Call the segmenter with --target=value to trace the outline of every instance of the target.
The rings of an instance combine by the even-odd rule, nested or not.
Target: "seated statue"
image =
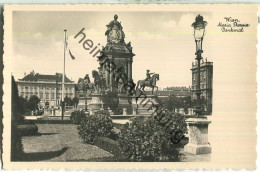
[[[123,28],[121,25],[121,23],[117,21],[118,17],[119,16],[115,15],[113,20],[107,25],[107,32],[106,30],[105,34],[107,37],[107,41],[110,43],[124,43],[125,34],[124,33],[122,30]]]

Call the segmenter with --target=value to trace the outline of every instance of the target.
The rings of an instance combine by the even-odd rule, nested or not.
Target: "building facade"
[[[17,84],[19,95],[23,97],[24,98],[29,98],[34,95],[35,95],[41,100],[40,105],[42,107],[49,104],[50,108],[51,107],[59,106],[61,101],[62,93],[62,74],[58,73],[54,75],[44,75],[37,73],[31,72],[31,73],[27,75],[23,78],[22,79],[18,79]],[[64,96],[70,97],[71,99],[75,97],[75,83],[69,79],[65,76],[65,85]]]
[[[213,87],[212,85],[213,81],[213,62],[204,61],[202,60],[200,68],[200,82],[201,98],[204,102],[204,107],[207,115],[211,115],[212,113],[212,99],[213,91],[212,93]],[[198,67],[197,63],[192,63],[192,69],[191,67],[192,75],[192,85],[191,89],[192,95],[192,99],[197,99],[197,95],[195,94],[197,89],[197,81],[198,71]]]
[[[160,98],[166,98],[170,96],[175,96],[179,98],[187,97],[191,96],[192,92],[191,94],[191,89],[190,87],[180,86],[174,86],[176,87],[171,87],[163,88],[163,90],[159,90],[154,92],[154,95],[158,96]],[[146,94],[149,95],[153,94],[152,93],[150,90],[146,90]]]

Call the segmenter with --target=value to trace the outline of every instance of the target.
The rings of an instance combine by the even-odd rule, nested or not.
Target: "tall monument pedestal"
[[[136,98],[132,100],[135,101],[133,104],[136,108],[137,110],[137,115],[150,115],[154,113],[154,109],[156,105],[157,107],[159,104],[156,99],[156,96],[154,95],[145,95],[147,96],[143,96],[137,97],[137,101],[136,102]]]
[[[211,153],[211,146],[209,145],[208,138],[208,126],[211,121],[210,121],[205,117],[206,118],[203,117],[199,118],[190,118],[185,122],[188,124],[189,132],[189,142],[184,148],[184,150],[185,152],[197,155],[200,154],[207,154]]]
[[[101,109],[102,107],[102,103],[101,99],[102,95],[98,93],[94,93],[91,95],[92,99],[91,102],[89,104],[88,110],[89,109],[92,111],[97,111]]]
[[[125,107],[127,114],[131,114],[132,112],[132,100],[131,102],[132,97],[125,94],[119,94],[118,97],[119,101],[118,106],[119,108],[124,109]]]
[[[89,104],[92,100],[91,101],[91,97],[87,96],[88,97],[79,97],[79,102],[77,108],[80,109],[87,109]]]

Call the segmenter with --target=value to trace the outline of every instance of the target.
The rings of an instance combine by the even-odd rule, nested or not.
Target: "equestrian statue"
[[[158,81],[159,79],[159,74],[154,73],[150,73],[150,70],[147,70],[146,77],[144,80],[139,80],[137,83],[136,90],[139,89],[140,91],[144,91],[145,86],[146,87],[148,87],[152,88],[152,95],[154,91],[154,87],[155,89],[156,87],[158,92],[158,86],[156,86],[157,79]]]
[[[91,83],[90,80],[89,76],[87,73],[86,76],[83,78],[79,78],[77,86],[79,90],[80,91],[87,92],[89,89],[91,93],[94,91],[94,83]]]

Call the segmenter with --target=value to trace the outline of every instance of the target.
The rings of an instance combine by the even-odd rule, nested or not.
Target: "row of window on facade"
[[[33,90],[38,90],[39,87],[40,89],[43,90],[45,89],[46,90],[55,90],[55,88],[57,88],[57,90],[62,90],[62,87],[44,87],[42,86],[38,87],[40,86],[36,87],[38,86],[20,86],[21,90],[25,90],[23,89],[28,90],[30,89],[31,90],[35,89]],[[65,90],[72,91],[73,91],[73,87],[65,87]]]
[[[54,100],[55,98],[55,93],[45,93],[45,95],[44,97],[44,93],[40,93],[39,98],[41,99],[45,98],[46,99],[50,99]],[[38,92],[32,93],[33,92],[27,93],[21,92],[21,96],[25,98],[27,97],[28,98],[34,95],[38,96]],[[70,97],[74,96],[73,95],[73,93],[68,93],[66,94],[65,95],[65,96]],[[61,93],[57,93],[57,98],[60,98],[62,94]]]
[[[201,81],[206,81],[206,71],[201,71],[200,78]],[[193,73],[192,76],[192,81],[195,82],[196,82],[197,78],[197,73]]]
[[[200,89],[207,89],[207,84],[201,83],[200,85]],[[192,89],[192,90],[196,90],[197,86],[197,84],[193,84]]]

